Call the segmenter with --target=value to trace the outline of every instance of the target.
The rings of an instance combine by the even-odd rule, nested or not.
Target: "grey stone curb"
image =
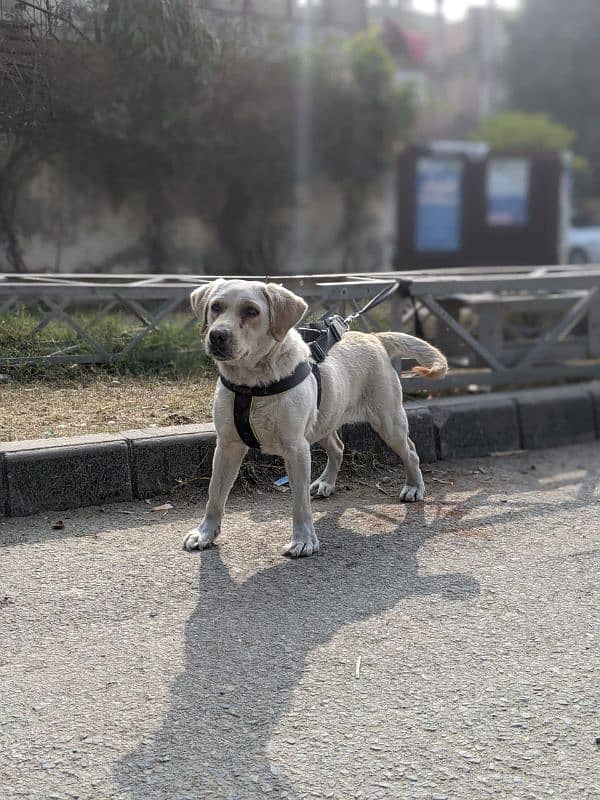
[[[188,425],[64,439],[42,440],[0,444],[0,514],[14,516],[147,498],[168,492],[179,483],[209,477],[216,434],[212,425]],[[444,399],[407,405],[411,437],[423,462],[470,457],[483,457],[494,453],[525,449],[537,449],[590,441],[600,437],[600,382],[565,387]],[[348,425],[341,430],[347,451],[370,452],[386,463],[398,463],[398,458],[367,425]]]

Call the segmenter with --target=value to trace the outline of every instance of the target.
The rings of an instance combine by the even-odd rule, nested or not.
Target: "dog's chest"
[[[303,438],[305,434],[307,411],[305,406],[300,402],[295,402],[291,392],[275,397],[255,398],[250,416],[252,428],[261,445],[261,450],[269,454],[284,456],[290,450],[290,444]]]
[[[268,454],[286,456],[293,444],[305,438],[310,419],[312,405],[309,391],[302,385],[280,395],[254,398],[245,412],[243,421],[238,413],[236,422],[235,405],[235,397],[232,392],[219,391],[215,399],[214,414],[215,425],[220,436],[228,438],[243,438],[239,425],[249,428],[259,442],[262,451]]]

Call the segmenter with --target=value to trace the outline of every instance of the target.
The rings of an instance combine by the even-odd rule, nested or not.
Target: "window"
[[[489,226],[524,226],[528,224],[529,218],[529,202],[531,165],[527,159],[515,158],[494,158],[489,161],[487,169],[486,182],[487,222]]]
[[[461,160],[456,158],[419,158],[416,168],[416,206],[415,251],[420,252],[455,252],[460,249],[461,243],[463,165]]]

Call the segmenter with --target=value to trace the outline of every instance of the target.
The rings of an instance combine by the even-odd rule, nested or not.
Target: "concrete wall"
[[[45,165],[22,192],[17,218],[20,243],[28,270],[32,272],[92,272],[96,271],[145,272],[149,269],[147,238],[150,228],[149,217],[141,198],[115,203],[107,194],[75,185],[53,168]],[[346,248],[340,237],[343,218],[343,198],[339,188],[321,177],[306,191],[300,193],[294,208],[281,208],[273,216],[270,226],[277,270],[283,273],[316,272],[334,272],[342,269]],[[164,239],[167,256],[166,272],[223,273],[239,271],[220,242],[215,222],[220,200],[215,197],[215,208],[202,215],[183,192],[174,200],[175,212],[172,219],[165,224]],[[347,269],[366,271],[388,268],[394,247],[395,225],[394,179],[391,175],[368,197],[367,210],[368,224],[359,238],[358,257]],[[4,253],[0,251],[0,271],[9,271]]]

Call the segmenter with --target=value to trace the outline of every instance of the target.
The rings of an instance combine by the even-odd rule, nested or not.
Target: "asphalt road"
[[[53,530],[48,517],[0,521],[0,797],[54,800],[66,798],[144,800],[291,798],[345,798],[556,800],[600,797],[600,634],[598,577],[600,564],[600,446],[595,444],[550,452],[436,466],[425,476],[430,494],[424,504],[403,507],[396,502],[400,482],[372,475],[314,507],[323,554],[293,563],[279,554],[289,535],[289,495],[266,492],[235,495],[218,548],[198,555],[181,550],[182,535],[200,515],[201,507],[179,499],[165,517],[144,504],[65,513],[63,530]]]

